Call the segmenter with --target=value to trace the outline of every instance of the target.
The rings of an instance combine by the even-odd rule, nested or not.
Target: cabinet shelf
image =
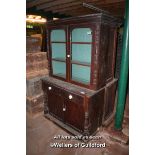
[[[51,59],[55,61],[66,62],[66,59],[64,58],[53,58]]]
[[[59,73],[57,74],[52,74],[55,76],[63,78],[66,78],[66,74]]]
[[[86,66],[90,67],[91,65],[91,63],[89,62],[84,62],[73,60],[70,62],[73,64],[81,65],[82,66]]]
[[[71,42],[71,44],[92,44],[92,42]]]
[[[65,43],[67,42],[61,41],[51,41],[51,43]]]

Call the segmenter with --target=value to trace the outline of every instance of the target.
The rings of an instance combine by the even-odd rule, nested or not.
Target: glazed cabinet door
[[[64,119],[65,117],[65,123],[71,126],[77,130],[79,131],[83,131],[84,129],[84,115],[85,117],[84,108],[84,98],[81,96],[76,95],[78,94],[74,94],[69,92],[65,92],[64,97],[64,102],[66,107],[64,108],[66,108]]]
[[[87,85],[89,86],[91,82],[91,67],[93,46],[93,28],[89,25],[78,25],[74,26],[71,26],[70,29],[70,44],[71,62],[71,75],[70,77],[71,81],[85,85]]]
[[[64,27],[59,27],[55,28],[52,28],[50,31],[50,55],[51,65],[51,69],[52,75],[62,79],[66,79],[67,77],[66,60],[67,44],[67,29]]]

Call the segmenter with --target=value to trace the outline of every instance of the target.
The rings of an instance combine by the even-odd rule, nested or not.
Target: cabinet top
[[[52,26],[61,24],[62,26],[62,24],[66,25],[80,23],[100,23],[107,24],[115,26],[117,26],[117,27],[122,24],[122,19],[114,17],[114,16],[107,14],[103,13],[105,14],[101,13],[96,13],[98,14],[92,14],[81,16],[73,17],[65,18],[53,21],[53,20],[47,22],[47,26]]]
[[[89,97],[95,94],[102,89],[104,88],[102,88],[96,91],[85,88],[72,84],[71,83],[56,79],[57,78],[50,77],[46,77],[41,79],[46,83],[52,84],[67,90],[68,91],[74,92],[75,93],[84,94]]]

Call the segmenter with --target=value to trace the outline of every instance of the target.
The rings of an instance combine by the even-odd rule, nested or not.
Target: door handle
[[[48,90],[51,90],[52,88],[53,87],[48,87]]]
[[[74,98],[73,97],[70,93],[69,98],[70,99]]]

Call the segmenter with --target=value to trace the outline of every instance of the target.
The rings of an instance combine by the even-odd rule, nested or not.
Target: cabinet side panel
[[[101,126],[103,112],[104,102],[104,95],[105,91],[103,88],[102,90],[98,92],[89,99],[88,111],[89,113],[89,130],[90,134],[94,133],[97,129],[100,125]]]
[[[100,36],[100,51],[98,57],[98,67],[99,65],[98,70],[98,89],[104,86],[106,81],[106,60],[108,52],[108,48],[109,32],[109,26],[107,25],[103,25],[102,23],[101,27]]]
[[[104,114],[103,121],[105,121],[110,117],[114,110],[115,102],[116,90],[117,84],[117,80],[113,80],[111,83],[106,86],[105,91],[105,99]]]
[[[114,77],[115,60],[116,49],[117,33],[117,29],[112,27],[111,29],[110,27],[109,34],[109,38],[108,49],[108,53],[106,55],[106,82],[112,81]]]

